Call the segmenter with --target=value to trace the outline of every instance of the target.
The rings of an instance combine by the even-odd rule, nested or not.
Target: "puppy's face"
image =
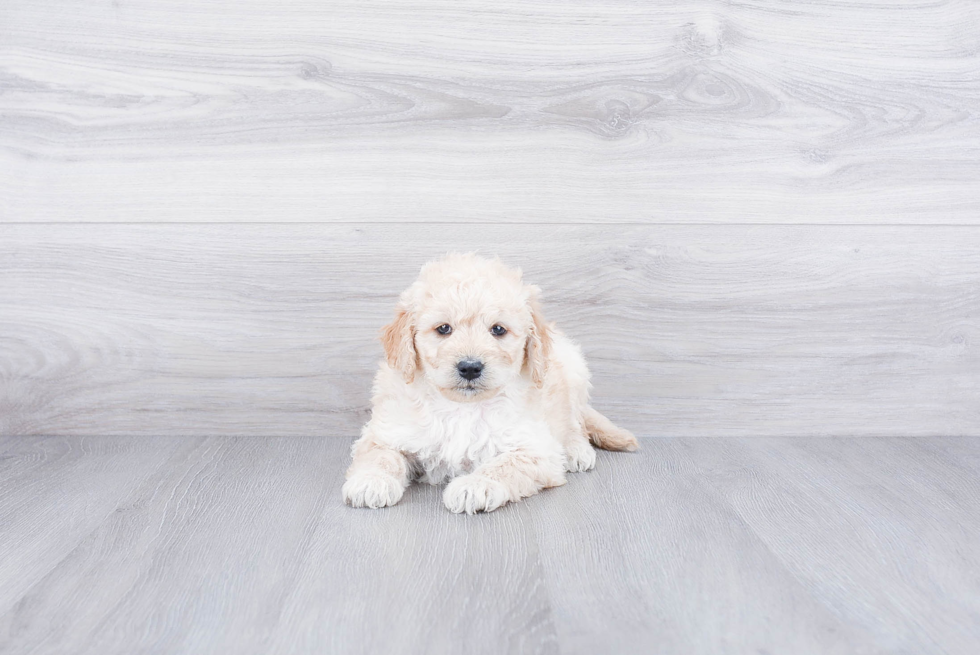
[[[520,376],[524,361],[524,352],[531,325],[530,312],[505,298],[497,297],[493,289],[475,282],[468,287],[434,297],[424,304],[417,317],[415,344],[423,375],[448,398],[459,401],[473,400],[493,395]]]
[[[522,283],[519,271],[506,268],[499,261],[482,259],[472,255],[456,255],[424,266],[418,280],[401,296],[396,320],[383,330],[382,337],[389,363],[410,382],[420,376],[450,400],[465,402],[487,399],[525,375],[539,386],[543,378],[548,344],[547,330],[537,308],[537,289]]]

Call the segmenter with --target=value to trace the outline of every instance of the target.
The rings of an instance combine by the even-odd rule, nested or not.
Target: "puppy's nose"
[[[473,359],[466,359],[458,362],[457,365],[457,369],[461,377],[467,380],[473,380],[481,376],[483,365],[482,361]]]

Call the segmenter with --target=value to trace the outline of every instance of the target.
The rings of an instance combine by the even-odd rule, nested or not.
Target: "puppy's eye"
[[[452,330],[451,326],[447,324],[444,324],[437,327],[436,330],[439,334],[443,335],[447,335],[451,334]]]
[[[496,337],[500,337],[506,334],[507,332],[506,328],[496,323],[491,329],[491,333]]]

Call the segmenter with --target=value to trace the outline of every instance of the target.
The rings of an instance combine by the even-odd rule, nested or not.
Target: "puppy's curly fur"
[[[611,450],[636,450],[639,443],[631,433],[616,426],[589,405],[590,375],[579,347],[541,316],[538,287],[523,283],[521,271],[473,254],[455,255],[424,265],[417,281],[401,294],[394,321],[381,331],[386,355],[375,378],[372,415],[352,449],[353,460],[343,487],[344,500],[352,506],[377,508],[397,504],[412,478],[432,484],[448,483],[443,496],[446,507],[453,512],[489,511],[547,488],[564,484],[566,472],[592,469],[596,458],[592,445]]]

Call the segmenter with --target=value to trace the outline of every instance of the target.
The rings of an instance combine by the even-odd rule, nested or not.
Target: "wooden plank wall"
[[[520,2],[247,0],[81,3],[70,0],[11,0],[0,5],[0,434],[354,435],[367,415],[370,378],[381,350],[373,337],[422,262],[449,250],[481,249],[522,267],[545,290],[547,313],[582,343],[593,367],[596,405],[640,435],[980,435],[980,4],[970,0],[930,2]]]

